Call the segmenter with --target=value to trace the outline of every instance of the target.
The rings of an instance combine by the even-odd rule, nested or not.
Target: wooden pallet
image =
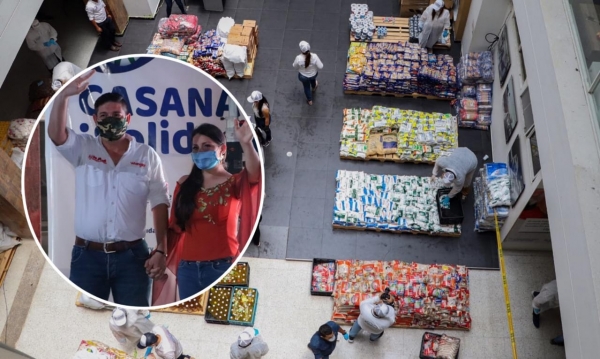
[[[204,316],[208,303],[208,291],[196,297],[179,305],[161,309],[154,310],[157,312],[161,312],[179,314],[184,314]]]
[[[456,238],[461,236],[461,233],[434,233],[425,231],[405,230],[393,230],[377,228],[370,228],[350,226],[342,226],[333,224],[333,229],[339,229],[359,231],[372,231],[382,233],[380,232],[385,232],[397,234],[411,234],[424,235],[445,237],[449,237]]]
[[[0,254],[0,286],[2,286],[8,272],[10,266],[17,250],[18,246],[14,247],[1,253]]]
[[[11,141],[8,137],[8,130],[10,126],[11,122],[12,121],[0,121],[0,149],[4,150],[11,157],[13,146]]]
[[[456,98],[443,98],[430,95],[425,95],[417,93],[407,94],[390,93],[382,92],[360,91],[348,90],[344,90],[344,94],[360,95],[373,96],[392,97],[401,98],[406,98],[423,99],[432,100],[451,101]]]
[[[373,22],[376,27],[387,27],[387,35],[382,38],[378,38],[375,30],[372,41],[365,41],[357,40],[350,32],[350,41],[368,42],[381,43],[397,43],[401,42],[403,43],[409,41],[410,37],[409,28],[409,22],[408,18],[387,18],[394,20],[391,22],[386,22],[383,20],[387,17],[377,16],[373,16]]]
[[[407,160],[403,160],[396,154],[390,154],[388,155],[383,155],[369,156],[366,158],[353,157],[349,156],[344,156],[340,155],[340,159],[345,160],[364,161],[362,162],[373,161],[401,163],[421,164],[434,165],[436,161],[423,161]]]

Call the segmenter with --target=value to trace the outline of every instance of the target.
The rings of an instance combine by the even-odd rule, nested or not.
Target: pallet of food
[[[233,325],[248,326],[252,327],[254,324],[259,295],[258,290],[253,288],[239,287],[233,287],[233,291],[232,293],[228,319],[229,323]]]

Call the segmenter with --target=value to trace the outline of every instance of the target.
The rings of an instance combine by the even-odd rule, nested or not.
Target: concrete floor
[[[267,358],[313,358],[306,346],[312,334],[331,317],[333,302],[332,298],[311,296],[308,290],[311,273],[311,263],[268,259],[247,258],[251,268],[251,286],[259,290],[260,296],[255,324],[271,348]],[[118,346],[108,327],[109,311],[96,311],[75,307],[76,290],[64,281],[47,263],[44,267],[16,348],[35,358],[62,359],[70,357],[83,339],[98,340],[113,346]],[[549,345],[549,340],[561,332],[559,312],[555,311],[543,314],[541,329],[535,329],[531,321],[531,292],[554,277],[552,257],[546,254],[507,252],[506,258],[519,357],[531,359],[538,358],[551,359],[565,358],[564,349]],[[472,327],[471,332],[446,331],[447,334],[461,338],[460,358],[506,359],[512,356],[504,307],[504,300],[499,271],[470,270],[470,279]],[[202,317],[178,314],[152,313],[154,323],[166,325],[182,341],[186,353],[197,358],[228,358],[229,346],[244,328],[237,326],[224,326],[206,323]],[[389,359],[417,358],[423,330],[401,329],[389,329],[377,344],[370,343],[367,336],[360,336],[352,345],[341,341],[331,358],[363,358],[368,356]],[[6,284],[7,288],[15,286],[15,274],[24,269],[21,260],[16,260]]]

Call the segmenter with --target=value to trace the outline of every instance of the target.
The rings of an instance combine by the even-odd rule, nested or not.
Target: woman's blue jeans
[[[304,89],[305,95],[307,99],[307,101],[312,101],[312,91],[316,86],[316,78],[317,80],[318,72],[315,76],[311,77],[307,77],[299,73],[298,76],[299,80],[302,82]]]
[[[233,262],[233,258],[226,258],[212,261],[180,261],[178,268],[177,276],[179,296],[181,300],[197,295],[200,292],[208,287],[220,278],[231,266]]]

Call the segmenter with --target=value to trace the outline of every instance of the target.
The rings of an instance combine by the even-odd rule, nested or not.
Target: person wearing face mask
[[[29,49],[37,53],[41,57],[49,71],[52,71],[54,67],[63,61],[61,48],[57,43],[57,31],[50,25],[48,23],[40,22],[36,19],[32,24],[26,36],[26,43]]]
[[[259,359],[268,354],[269,349],[267,344],[263,339],[258,330],[254,328],[246,328],[238,337],[237,341],[230,346],[230,359]]]
[[[264,147],[268,147],[272,139],[270,127],[271,121],[270,107],[268,102],[261,92],[257,91],[253,91],[247,99],[248,102],[252,103],[256,126],[258,127],[265,136],[264,139],[264,143],[260,143]]]
[[[130,343],[136,343],[144,333],[152,331],[155,325],[149,320],[150,315],[148,311],[131,309],[115,308],[112,313],[109,323],[109,327],[113,335],[118,342],[123,345]]]
[[[167,183],[164,177],[160,157],[150,146],[138,142],[125,132],[131,119],[126,102],[121,95],[110,93],[104,94],[95,101],[93,119],[99,132],[99,137],[78,133],[67,127],[69,97],[80,95],[86,88],[94,72],[90,71],[68,84],[55,98],[49,120],[48,135],[60,154],[75,167],[75,241],[71,255],[70,280],[84,291],[107,301],[111,292],[116,304],[140,307],[149,307],[150,279],[162,276],[166,266],[166,242],[169,201]],[[146,209],[148,201],[152,209],[157,242],[157,247],[151,254],[144,239],[146,231]]]
[[[440,38],[444,30],[450,27],[450,11],[444,7],[444,0],[438,0],[426,8],[419,20],[422,27],[422,31],[419,37],[419,44],[422,48],[426,48],[431,51]]]
[[[328,359],[335,349],[336,348],[338,333],[342,334],[345,340],[349,339],[347,331],[346,331],[333,321],[330,321],[320,326],[319,330],[313,335],[307,347],[313,352],[315,359]]]
[[[173,253],[167,264],[170,272],[174,274],[180,299],[188,298],[207,288],[228,270],[248,241],[257,218],[260,193],[261,169],[259,156],[253,145],[253,133],[249,122],[235,119],[235,138],[239,141],[244,155],[245,169],[233,175],[226,170],[224,166],[227,152],[226,139],[222,130],[213,124],[205,123],[194,129],[191,135],[193,147],[191,157],[193,163],[191,172],[178,181],[174,190],[169,226],[169,247]],[[173,279],[169,274],[165,281],[156,281],[154,287],[155,304],[174,302]]]
[[[396,319],[396,314],[393,306],[389,305],[390,297],[388,291],[378,297],[376,296],[363,301],[360,304],[360,314],[350,330],[348,342],[353,343],[354,339],[363,329],[370,333],[370,341],[378,341],[384,333],[384,330],[393,325]]]
[[[465,147],[460,147],[452,150],[449,156],[441,156],[436,160],[433,172],[432,181],[441,176],[444,186],[453,188],[449,194],[449,198],[453,198],[460,192],[462,192],[462,200],[465,200],[469,192],[472,181],[477,169],[478,163],[477,157],[472,151]]]

